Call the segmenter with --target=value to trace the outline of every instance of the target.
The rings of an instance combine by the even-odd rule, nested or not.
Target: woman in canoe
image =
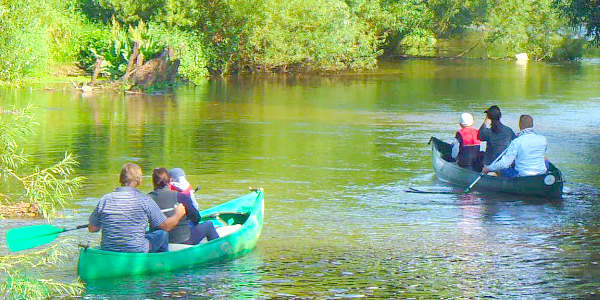
[[[486,119],[479,130],[478,137],[481,141],[485,141],[487,143],[483,161],[483,165],[487,166],[493,162],[508,146],[516,136],[513,130],[509,127],[501,123],[501,112],[498,106],[492,105],[485,111],[486,115]],[[501,172],[502,177],[508,175]]]
[[[198,211],[191,200],[190,195],[170,190],[169,186],[170,178],[168,171],[164,168],[155,168],[153,172],[153,182],[154,190],[149,194],[158,205],[162,209],[173,207],[174,204],[179,203],[183,204],[186,210],[186,215],[173,230],[169,232],[169,243],[188,244],[197,244],[206,237],[209,241],[219,237],[212,223],[208,221],[199,224],[201,218]]]

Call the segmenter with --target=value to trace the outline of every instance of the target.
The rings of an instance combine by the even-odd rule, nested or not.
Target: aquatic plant
[[[32,131],[36,123],[33,118],[33,106],[28,106],[20,109],[12,107],[7,110],[3,111],[0,121],[0,179],[10,186],[19,186],[23,188],[12,195],[5,195],[2,200],[11,203],[22,201],[30,203],[36,206],[41,214],[46,218],[52,218],[67,202],[80,187],[85,177],[73,176],[74,170],[78,163],[71,154],[65,153],[63,159],[53,165],[45,167],[34,166],[30,161],[28,156],[19,145],[20,140],[27,137]]]
[[[12,107],[0,109],[0,181],[14,188],[12,193],[3,194],[0,200],[8,204],[24,201],[35,205],[40,213],[47,219],[54,217],[79,188],[85,178],[78,176],[73,176],[73,172],[78,163],[69,153],[65,153],[63,159],[56,164],[43,168],[34,165],[20,145],[21,140],[31,135],[36,124],[33,115],[34,107],[27,106],[23,108]],[[77,295],[81,293],[83,286],[80,282],[65,283],[52,279],[44,279],[44,275],[49,268],[73,257],[74,251],[73,243],[64,242],[55,244],[42,250],[19,255],[0,256],[0,298],[7,299],[45,299],[54,296]]]
[[[83,283],[79,281],[68,283],[61,282],[54,279],[43,279],[44,274],[56,266],[71,259],[74,254],[76,249],[73,242],[69,240],[65,240],[44,249],[21,255],[16,255],[0,256],[0,298],[5,299],[46,299],[55,296],[73,296],[81,294],[83,290]]]

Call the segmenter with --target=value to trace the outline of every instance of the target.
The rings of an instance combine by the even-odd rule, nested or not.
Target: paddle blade
[[[32,248],[51,242],[65,229],[59,228],[49,224],[44,224],[42,225],[36,225],[10,229],[6,234],[6,240],[9,250],[14,252]]]

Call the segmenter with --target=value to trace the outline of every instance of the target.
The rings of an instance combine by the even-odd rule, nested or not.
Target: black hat
[[[501,117],[501,112],[499,107],[495,105],[493,105],[489,107],[485,112],[487,115],[489,119],[494,119],[499,120]]]

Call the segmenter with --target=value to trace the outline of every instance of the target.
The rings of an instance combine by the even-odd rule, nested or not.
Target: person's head
[[[519,124],[520,130],[522,130],[533,127],[533,118],[529,115],[521,115],[519,120]]]
[[[154,189],[161,188],[165,187],[166,185],[167,187],[170,182],[170,177],[168,171],[164,168],[155,168],[153,171],[152,178]]]
[[[492,131],[497,132],[498,132],[500,128],[500,124],[501,112],[498,106],[494,105],[492,105],[485,111],[487,118],[491,120],[491,127]]]
[[[469,113],[462,113],[460,117],[460,121],[459,123],[461,127],[468,127],[473,125],[473,116]]]
[[[485,112],[487,116],[490,120],[500,120],[501,116],[501,112],[498,106],[494,105],[493,105],[489,107]]]
[[[169,170],[168,174],[170,177],[172,181],[179,181],[181,177],[185,177],[185,173],[184,173],[183,169],[179,168],[174,168],[170,170]]]
[[[140,166],[136,164],[132,163],[126,163],[122,168],[119,180],[122,186],[129,186],[136,187],[140,185],[142,181],[142,171]]]

